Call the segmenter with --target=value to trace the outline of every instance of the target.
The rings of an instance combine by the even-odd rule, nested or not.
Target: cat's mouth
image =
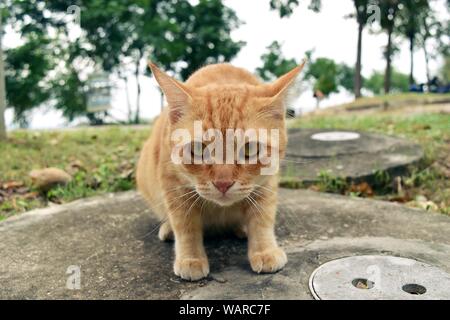
[[[240,194],[230,193],[229,195],[228,193],[222,194],[215,194],[213,195],[209,194],[205,194],[199,193],[199,195],[205,199],[218,205],[224,207],[230,206],[243,200],[246,198],[246,195]]]

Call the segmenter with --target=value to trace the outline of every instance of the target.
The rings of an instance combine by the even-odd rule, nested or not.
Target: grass
[[[399,113],[379,112],[368,114],[347,113],[328,115],[314,115],[292,120],[289,125],[293,127],[356,130],[361,130],[403,137],[419,143],[423,147],[425,154],[425,159],[417,166],[412,168],[407,176],[401,178],[402,190],[396,189],[393,183],[394,177],[390,177],[385,173],[381,172],[377,174],[375,183],[369,186],[364,185],[354,186],[339,178],[329,176],[324,173],[320,175],[318,183],[310,188],[314,190],[358,196],[372,196],[380,199],[404,202],[409,202],[410,205],[418,205],[416,200],[419,196],[423,203],[425,197],[428,202],[436,205],[435,209],[443,213],[450,214],[450,178],[449,174],[450,148],[450,114],[445,112],[408,114],[408,112]]]
[[[143,142],[149,134],[149,130],[137,129],[122,127],[107,127],[103,128],[85,128],[73,130],[55,131],[17,131],[10,133],[8,141],[0,144],[0,193],[0,219],[28,210],[46,206],[50,202],[63,203],[86,197],[105,193],[129,190],[134,188],[134,169],[139,152]],[[28,175],[31,170],[54,166],[72,174],[73,180],[66,186],[53,189],[46,193],[40,193],[35,190]],[[1,187],[12,182],[20,187],[12,190]]]
[[[450,102],[450,94],[421,93],[396,93],[398,94],[380,95],[372,97],[363,97],[356,100],[350,103],[344,104],[337,108],[350,109],[356,109],[373,106],[382,106],[387,104],[391,106],[400,105],[407,103],[422,104],[428,104],[440,102]]]

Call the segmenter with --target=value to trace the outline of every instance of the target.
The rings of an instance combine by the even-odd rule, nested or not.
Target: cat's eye
[[[259,151],[259,146],[258,142],[252,141],[251,142],[247,142],[241,149],[240,151],[240,155],[241,159],[243,158],[246,160],[250,160],[250,162],[254,162],[258,159],[257,158]]]
[[[200,163],[203,159],[205,151],[206,149],[207,151],[207,147],[204,143],[197,141],[192,141],[190,146],[191,158],[194,163]]]

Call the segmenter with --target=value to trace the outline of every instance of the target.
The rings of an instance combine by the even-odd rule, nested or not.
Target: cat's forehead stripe
[[[202,116],[205,122],[204,126],[216,128],[235,128],[241,125],[245,117],[244,111],[249,98],[248,90],[227,90],[224,92],[216,93],[216,94],[209,92],[205,95],[205,112]]]

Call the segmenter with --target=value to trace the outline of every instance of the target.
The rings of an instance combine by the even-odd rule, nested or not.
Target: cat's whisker
[[[250,198],[253,199],[253,200],[255,203],[261,210],[262,216],[263,214],[264,209],[260,206],[260,205],[256,199],[254,199],[250,194]]]
[[[205,205],[207,202],[207,200],[203,198],[202,199],[202,204],[200,210],[200,215],[204,214],[203,213],[203,209]]]
[[[255,208],[259,214],[259,217],[262,218],[263,216],[263,214],[258,207],[256,202],[251,196],[250,194],[248,197],[247,195],[247,199],[249,199],[249,200]]]
[[[273,111],[271,110],[264,110],[257,112],[253,121],[259,120],[270,116],[273,116]]]
[[[189,215],[192,209],[195,205],[201,198],[200,195],[197,194],[197,198],[193,202],[190,207],[189,207],[187,212],[186,215],[187,216]]]
[[[178,190],[184,188],[192,188],[193,190],[194,186],[190,184],[186,184],[184,185],[183,185],[172,188],[165,190],[166,192],[170,192],[174,190]]]
[[[265,201],[266,200],[265,196],[267,195],[263,193],[265,192],[263,192],[259,190],[254,190],[253,189],[252,194],[256,194],[254,195],[258,196],[259,199],[261,199],[261,201]]]
[[[276,195],[278,193],[262,185],[257,184],[253,184],[256,186],[266,191],[271,192],[271,193]]]
[[[253,205],[247,197],[243,199],[248,203],[251,208]],[[251,209],[252,214],[256,217],[258,218],[258,216],[256,212],[252,210]]]
[[[173,212],[175,212],[181,208],[185,204],[190,200],[194,198],[196,196],[198,196],[198,193],[195,193],[192,195],[187,199],[179,206],[177,208],[170,210]]]
[[[151,235],[157,230],[161,227],[161,225],[168,221],[168,217],[167,217],[161,221],[149,232],[145,234],[142,238],[142,240],[143,240]]]
[[[195,192],[197,191],[193,190],[189,192],[188,192],[176,197],[169,199],[171,200],[167,202],[167,204],[171,204],[178,199],[182,198]],[[155,209],[160,207],[165,204],[166,204],[166,202],[164,199],[163,201],[152,207]]]

